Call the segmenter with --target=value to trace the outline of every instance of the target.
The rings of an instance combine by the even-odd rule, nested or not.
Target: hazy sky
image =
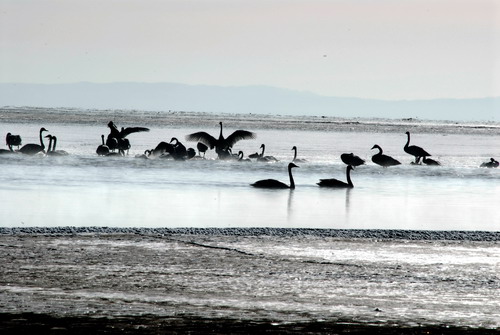
[[[172,82],[228,86],[265,85],[312,92],[324,95],[387,99],[462,98],[500,96],[500,0],[323,0],[212,0],[4,0],[0,0],[0,82],[50,83],[93,82]]]

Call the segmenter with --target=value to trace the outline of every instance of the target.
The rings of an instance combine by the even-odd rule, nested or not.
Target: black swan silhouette
[[[330,179],[320,179],[320,181],[316,184],[322,187],[345,188],[353,188],[354,186],[351,180],[350,175],[350,171],[354,169],[351,165],[347,165],[346,171],[347,183],[334,178]]]
[[[376,154],[372,156],[372,162],[381,166],[386,167],[398,165],[402,164],[397,160],[389,156],[383,154],[383,150],[380,146],[376,144],[371,148],[372,150],[376,148],[380,151]]]
[[[288,172],[290,181],[290,185],[288,185],[284,183],[274,179],[270,179],[260,180],[250,185],[257,188],[262,188],[283,189],[294,189],[295,185],[294,180],[292,174],[292,168],[299,167],[293,163],[289,163],[288,166]]]

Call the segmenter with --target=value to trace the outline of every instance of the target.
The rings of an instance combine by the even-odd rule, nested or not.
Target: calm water
[[[60,237],[36,242],[36,252],[51,251],[44,256],[52,270],[81,277],[85,290],[71,282],[66,290],[43,283],[22,282],[23,275],[14,275],[18,279],[0,285],[0,304],[6,311],[36,311],[41,309],[56,313],[95,313],[96,300],[106,314],[167,314],[177,311],[164,307],[170,304],[190,313],[207,317],[261,318],[280,321],[346,319],[368,322],[394,321],[405,325],[438,324],[493,328],[500,327],[498,290],[500,281],[498,274],[500,248],[498,243],[471,231],[500,232],[500,169],[479,168],[480,164],[491,157],[500,158],[500,125],[459,124],[389,120],[334,120],[311,117],[300,118],[188,114],[184,115],[130,112],[48,111],[0,112],[0,132],[21,134],[25,143],[38,143],[38,130],[42,125],[58,138],[58,148],[70,152],[68,157],[29,157],[18,155],[0,155],[0,232],[8,235],[10,227],[24,227],[24,232],[37,232],[32,227],[52,227],[72,226],[98,233],[99,227],[186,228],[236,228],[236,235],[223,235],[220,229],[203,230],[195,237],[159,233],[161,240],[145,241],[142,235],[115,242],[92,237]],[[219,161],[211,151],[205,160],[179,162],[157,159],[144,160],[133,157],[161,142],[202,130],[217,136],[219,120],[225,121],[225,136],[238,128],[257,132],[257,139],[238,142],[234,148],[248,154],[258,151],[261,144],[266,143],[266,153],[280,159],[277,163]],[[83,254],[129,254],[129,250],[179,253],[176,264],[170,254],[150,260],[161,259],[150,276],[143,268],[143,258],[118,259],[116,264],[126,276],[141,273],[139,280],[158,278],[158,270],[182,291],[157,290],[157,282],[143,288],[128,287],[129,279],[114,283],[97,283],[95,289],[86,286],[87,276],[109,280],[106,264],[79,264],[75,272],[68,272],[75,260],[71,257],[61,268],[51,260],[53,250],[66,254],[65,248],[74,247]],[[151,132],[129,135],[133,147],[128,158],[97,157],[95,153],[101,134],[109,134],[105,123],[112,118],[118,126],[148,126]],[[345,166],[339,158],[343,152],[352,152],[368,161],[351,173],[355,188],[349,190],[320,189],[316,184],[321,177],[345,180]],[[248,185],[260,179],[274,178],[289,183],[286,169],[295,144],[299,150],[299,157],[309,160],[294,171],[296,190],[263,190]],[[443,164],[439,167],[409,165],[413,158],[403,152],[407,130],[412,131],[412,144],[422,146]],[[402,165],[385,169],[370,162],[373,144],[379,144],[387,154],[401,161]],[[328,229],[376,229],[383,235],[375,235],[328,237]],[[13,251],[29,247],[30,239],[3,236],[8,239],[5,245],[19,244],[20,248],[0,248],[11,257]],[[33,273],[47,270],[21,255],[15,259],[23,264],[19,269]],[[277,231],[269,228],[320,228],[310,237],[291,229]],[[383,237],[389,229],[404,230],[403,239]],[[458,238],[440,237],[443,231],[467,231]],[[426,231],[420,241],[410,241],[413,230]],[[228,250],[242,251],[245,257],[235,259]],[[185,263],[200,258],[200,264]],[[196,143],[183,142],[194,147]]]
[[[424,133],[413,132],[411,143],[423,147],[442,163],[441,167],[409,165],[413,157],[403,151],[407,126],[394,123],[394,129],[387,131],[387,125],[378,133],[376,127],[368,123],[346,131],[284,129],[279,118],[260,124],[261,128],[247,129],[257,133],[257,139],[237,142],[233,151],[243,150],[246,155],[258,151],[261,144],[266,143],[266,153],[280,159],[278,163],[216,161],[214,152],[208,152],[206,160],[179,162],[158,159],[142,160],[134,156],[176,136],[188,146],[195,147],[196,143],[184,141],[184,136],[192,132],[202,130],[217,136],[219,131],[218,125],[206,126],[202,115],[187,127],[179,116],[179,126],[172,122],[156,127],[149,125],[151,132],[128,135],[132,145],[129,156],[122,158],[97,157],[95,153],[101,134],[109,134],[106,125],[74,124],[74,111],[71,119],[62,117],[60,123],[42,125],[58,138],[58,148],[70,152],[68,157],[28,157],[20,155],[0,155],[1,170],[0,209],[2,227],[32,226],[199,227],[286,227],[386,229],[465,230],[500,231],[500,213],[497,209],[500,196],[500,169],[479,168],[480,164],[492,157],[500,158],[500,136],[488,130],[462,134],[459,125],[451,134],[448,126],[433,125]],[[345,166],[339,158],[343,152],[352,152],[367,160],[367,165],[356,168],[351,174],[355,188],[350,190],[320,189],[316,184],[320,178],[335,178],[345,180]],[[308,160],[293,171],[297,187],[294,191],[253,189],[249,184],[260,179],[274,178],[289,183],[286,166],[293,157],[291,147],[298,146],[299,157]],[[38,143],[39,122],[1,124],[1,131],[23,135],[23,143]],[[369,148],[378,143],[387,154],[401,161],[402,165],[385,169],[372,163],[370,158],[376,151]],[[225,137],[235,130],[228,121],[224,130]]]

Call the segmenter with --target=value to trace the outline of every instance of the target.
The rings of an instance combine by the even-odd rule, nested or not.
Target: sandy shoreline
[[[4,231],[0,238],[0,256],[4,263],[0,270],[0,334],[13,334],[22,332],[84,334],[89,333],[118,334],[139,333],[143,334],[182,333],[239,334],[266,332],[285,334],[299,333],[416,334],[498,334],[497,329],[439,324],[417,319],[412,322],[398,319],[372,308],[353,316],[333,312],[312,314],[292,308],[288,304],[307,304],[310,297],[293,294],[283,297],[288,285],[298,285],[295,280],[289,281],[287,275],[278,280],[268,281],[270,277],[290,272],[291,259],[272,259],[267,256],[227,246],[240,245],[258,237],[190,235],[147,236],[138,234],[70,234],[66,235],[8,234]],[[298,259],[301,273],[310,274],[329,271],[332,277],[350,272],[357,276],[374,276],[351,264],[318,262],[312,259]],[[282,244],[289,243],[290,237],[282,237]]]

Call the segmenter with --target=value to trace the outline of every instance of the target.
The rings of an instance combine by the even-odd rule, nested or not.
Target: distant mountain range
[[[370,99],[335,97],[322,96],[311,93],[264,86],[229,87],[179,84],[175,83],[112,83],[102,84],[82,82],[71,84],[26,84],[16,83],[0,84],[0,106],[69,107],[92,109],[118,109],[156,111],[189,111],[222,113],[290,115],[308,115],[367,118],[372,117],[397,119],[402,118],[414,118],[436,120],[478,121],[500,121],[500,97],[469,99],[449,99],[389,101]]]

